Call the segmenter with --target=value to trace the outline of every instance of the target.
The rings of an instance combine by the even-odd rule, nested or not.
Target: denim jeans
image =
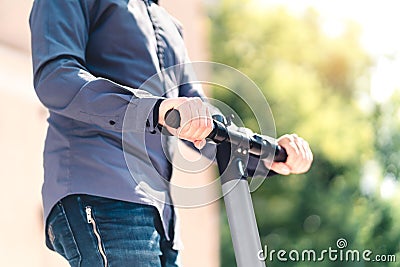
[[[61,200],[53,208],[47,220],[46,233],[47,246],[60,254],[69,261],[70,265],[74,267],[123,267],[127,266],[132,267],[168,267],[177,266],[178,251],[172,249],[172,242],[166,239],[159,214],[155,207],[105,198],[85,195],[71,195]]]

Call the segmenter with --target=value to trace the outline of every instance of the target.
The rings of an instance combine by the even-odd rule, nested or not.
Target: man
[[[191,142],[199,149],[205,146],[205,139],[212,129],[211,116],[206,104],[200,99],[204,96],[200,89],[190,84],[182,84],[178,77],[184,77],[188,70],[184,67],[172,73],[164,71],[171,67],[188,62],[186,51],[177,22],[155,1],[144,0],[34,0],[30,20],[32,39],[32,50],[35,90],[40,100],[49,110],[49,125],[45,144],[44,159],[45,178],[42,191],[46,229],[46,243],[49,248],[56,251],[67,259],[71,266],[177,266],[179,243],[178,232],[174,231],[175,221],[173,206],[158,202],[142,190],[134,177],[147,176],[151,188],[154,175],[169,179],[171,175],[171,165],[163,151],[160,129],[164,126],[172,134]],[[287,163],[274,163],[271,169],[280,174],[300,173],[308,170],[312,160],[312,154],[306,141],[294,135],[285,135],[277,141],[288,151]],[[146,144],[130,143],[129,160],[141,168],[129,171],[124,158],[122,133],[126,130],[146,137]],[[172,108],[177,109],[182,116],[182,128],[173,129],[166,126],[164,120],[166,112]],[[149,87],[138,89],[150,77],[160,72],[164,73],[156,83]],[[127,115],[130,119],[129,130],[122,127]],[[143,157],[149,157],[152,164],[145,163]]]

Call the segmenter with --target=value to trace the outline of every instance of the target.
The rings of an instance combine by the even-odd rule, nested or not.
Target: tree
[[[252,195],[262,242],[272,249],[314,249],[319,252],[329,247],[336,248],[336,241],[344,237],[348,243],[347,249],[370,249],[376,254],[394,254],[398,249],[400,234],[394,220],[395,212],[391,205],[381,200],[377,194],[366,195],[359,189],[366,162],[374,158],[376,134],[371,123],[371,117],[360,109],[357,100],[358,93],[369,89],[359,81],[361,77],[367,77],[372,61],[359,44],[359,28],[350,22],[345,33],[335,39],[326,36],[320,26],[318,13],[311,9],[302,16],[294,16],[281,8],[268,10],[255,6],[255,1],[221,0],[210,8],[212,60],[232,66],[249,76],[263,91],[274,114],[278,134],[296,132],[310,142],[316,159],[310,172],[304,175],[285,177],[276,176],[268,180]],[[213,96],[228,104],[239,114],[246,125],[257,131],[252,113],[244,111],[243,104],[224,92],[216,89]],[[235,266],[233,251],[226,219],[222,224],[221,250],[222,266]],[[331,262],[326,258],[321,263],[297,262],[295,266],[374,266],[364,262]],[[269,266],[293,266],[284,262],[275,261]],[[392,266],[381,263],[375,266]]]

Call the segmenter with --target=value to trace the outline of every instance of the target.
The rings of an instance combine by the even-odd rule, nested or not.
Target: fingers
[[[273,162],[270,168],[276,172],[277,173],[283,175],[287,175],[291,174],[291,170],[289,166],[288,167],[286,163],[278,162]]]
[[[179,128],[175,130],[167,126],[168,130],[173,134],[183,139],[193,142],[196,147],[200,149],[204,146],[206,142],[205,139],[209,134],[212,130],[213,125],[211,115],[206,103],[205,103],[199,98],[171,98],[163,101],[160,106],[160,116],[164,116],[162,114],[168,106],[169,109],[173,108],[178,110],[180,114],[181,118],[181,124]]]
[[[271,169],[281,174],[286,175],[291,173],[295,174],[304,173],[308,171],[311,166],[313,159],[313,155],[309,145],[307,141],[300,137],[295,134],[285,135],[278,139],[278,144],[283,147],[286,151],[288,155],[287,161],[284,163],[278,163],[274,162],[271,166]],[[288,174],[288,169],[290,170]]]
[[[197,136],[198,140],[204,140],[209,134],[208,128],[212,130],[213,125],[212,124],[211,115],[207,106],[203,105],[202,106],[200,112],[198,112],[197,116],[198,120],[197,118],[198,123],[195,125],[192,124],[196,130],[193,135],[193,136]],[[194,123],[197,120],[193,120]]]
[[[181,121],[181,126],[179,132],[179,137],[184,139],[189,138],[192,140],[204,140],[212,130],[211,116],[206,105],[198,98],[192,98],[178,107],[178,111],[180,112],[182,120]]]
[[[197,140],[193,142],[194,146],[198,149],[202,149],[206,144],[206,140],[204,139],[202,140]]]

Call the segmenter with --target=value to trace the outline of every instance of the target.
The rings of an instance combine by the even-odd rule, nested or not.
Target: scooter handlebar
[[[225,141],[238,146],[241,146],[248,149],[249,153],[262,159],[274,154],[274,162],[286,162],[287,158],[286,150],[277,144],[273,143],[259,135],[249,136],[244,133],[227,128],[227,127],[224,123],[214,119],[213,122],[213,129],[211,133],[206,138],[218,144]],[[179,111],[175,109],[172,109],[166,112],[165,119],[165,123],[169,126],[175,129],[179,128],[181,123],[181,119]]]

